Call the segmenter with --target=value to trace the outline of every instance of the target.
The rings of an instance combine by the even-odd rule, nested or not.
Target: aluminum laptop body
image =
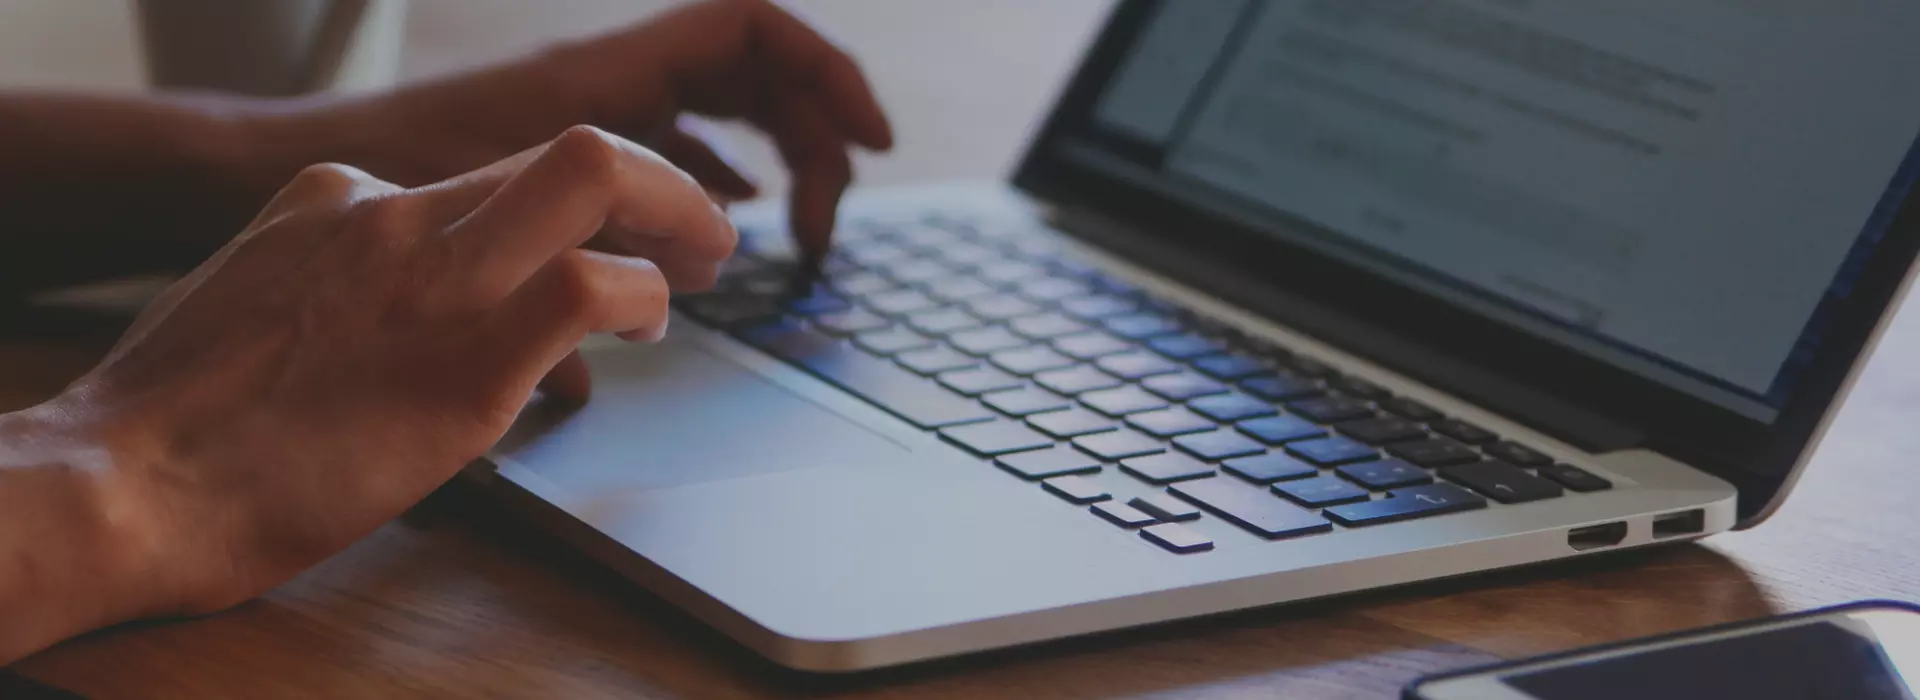
[[[478,470],[505,500],[620,572],[780,665],[812,671],[852,671],[1699,537],[1759,523],[1781,502],[1905,287],[1920,233],[1907,211],[1920,92],[1903,71],[1920,15],[1768,3],[1675,10],[1665,4],[1134,0],[1120,3],[1011,181],[854,190],[842,208],[838,249],[822,280],[794,282],[777,203],[738,210],[743,252],[715,291],[679,299],[669,338],[651,347],[590,340],[595,397],[582,407],[535,403]],[[1834,50],[1777,56],[1762,49],[1769,20],[1806,14],[1798,41],[1835,40]],[[1765,100],[1785,101],[1763,121],[1739,116]]]

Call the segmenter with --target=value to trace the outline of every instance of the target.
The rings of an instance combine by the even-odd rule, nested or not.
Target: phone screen
[[[1717,698],[1757,700],[1914,700],[1920,687],[1920,630],[1911,612],[1862,611],[1782,626],[1678,642],[1572,664],[1530,669],[1524,667],[1500,678],[1509,686],[1540,700],[1651,700]]]

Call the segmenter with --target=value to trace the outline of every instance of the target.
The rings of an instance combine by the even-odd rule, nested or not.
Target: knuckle
[[[548,147],[547,156],[559,160],[568,166],[589,174],[597,180],[609,181],[616,172],[622,149],[614,136],[596,127],[585,125],[577,125],[568,128],[552,141]]]
[[[550,264],[555,302],[570,313],[595,319],[605,311],[606,300],[600,290],[597,267],[587,254],[581,251],[570,251],[555,258]]]
[[[356,235],[383,240],[408,237],[418,233],[418,223],[421,219],[418,205],[413,198],[402,195],[390,195],[364,198],[351,203],[347,213],[348,230]]]
[[[357,169],[344,164],[328,162],[309,165],[301,169],[292,180],[290,186],[303,187],[311,187],[315,186],[336,189],[345,189],[350,187],[363,177],[363,173]]]

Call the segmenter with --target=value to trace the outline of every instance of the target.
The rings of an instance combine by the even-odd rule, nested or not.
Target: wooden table
[[[453,487],[307,574],[253,602],[202,620],[128,626],[76,639],[16,664],[16,672],[99,698],[452,696],[584,698],[887,697],[1202,697],[1383,698],[1417,675],[1463,665],[1869,597],[1920,598],[1920,514],[1912,494],[1920,437],[1908,413],[1920,406],[1920,320],[1897,323],[1792,500],[1763,528],[1684,545],[1111,635],[852,678],[807,677],[779,671],[649,595],[491,507],[483,496]],[[881,180],[990,175],[1005,165],[1099,12],[1100,0],[944,2],[940,0],[821,0],[800,3],[866,60],[904,135],[898,159],[867,162]],[[413,35],[433,73],[533,41],[510,30],[529,25],[542,39],[637,13],[630,0],[522,3],[505,0],[416,0]],[[93,363],[126,317],[53,310],[0,317],[0,411],[40,401]],[[1032,45],[1025,54],[982,53],[968,71],[939,67],[996,22],[1017,28],[1007,46]],[[886,61],[918,50],[932,61]],[[924,19],[945,10],[954,20]]]

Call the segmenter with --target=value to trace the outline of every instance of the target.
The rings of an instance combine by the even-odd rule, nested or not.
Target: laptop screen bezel
[[[1124,0],[1118,3],[1026,152],[1012,179],[1016,187],[1045,202],[1091,209],[1157,237],[1207,261],[1261,279],[1271,292],[1308,301],[1442,353],[1449,364],[1467,362],[1623,425],[1642,436],[1635,446],[1652,449],[1720,476],[1739,486],[1742,523],[1766,507],[1790,476],[1904,280],[1920,247],[1920,210],[1909,193],[1845,300],[1836,305],[1826,336],[1772,422],[1761,421],[1427,293],[1247,224],[1244,219],[1208,210],[1068,156],[1070,145],[1101,142],[1093,126],[1095,103],[1160,0]],[[1374,339],[1329,337],[1313,327],[1300,327],[1365,358],[1387,355]],[[1396,371],[1450,390],[1438,366],[1388,362]],[[1495,397],[1474,396],[1475,402],[1522,422],[1529,419]],[[1283,309],[1266,310],[1283,324],[1297,322]],[[1312,228],[1312,224],[1276,218],[1274,226]],[[1207,290],[1206,278],[1181,280]]]

